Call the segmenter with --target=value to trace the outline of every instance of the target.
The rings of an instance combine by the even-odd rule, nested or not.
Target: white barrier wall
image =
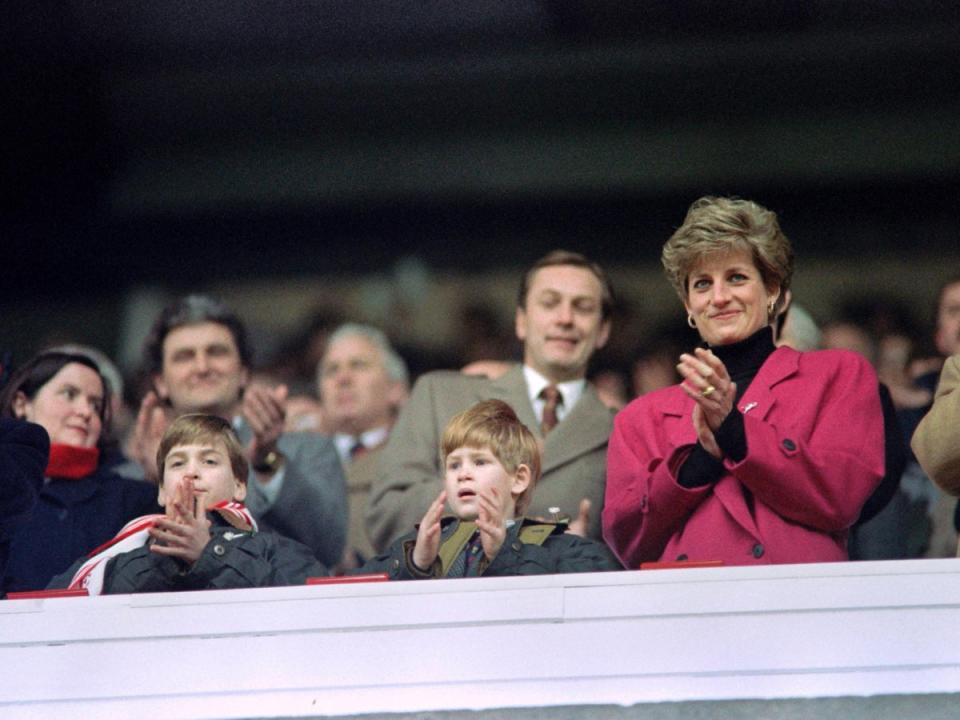
[[[469,579],[0,602],[0,717],[219,718],[340,715],[562,706],[618,706],[683,701],[960,693],[960,560],[913,561],[668,570],[518,578]]]

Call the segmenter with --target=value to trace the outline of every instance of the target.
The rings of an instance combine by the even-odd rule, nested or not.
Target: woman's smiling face
[[[687,278],[685,308],[693,318],[700,336],[711,346],[727,345],[743,340],[770,323],[769,307],[779,296],[779,288],[768,291],[749,251],[745,249],[733,249],[728,252],[711,254],[703,257],[694,267]]]
[[[17,415],[42,426],[46,429],[52,443],[90,448],[96,446],[101,434],[104,397],[103,383],[97,372],[87,366],[74,362],[65,365],[38,390],[31,400],[19,393],[14,405]]]

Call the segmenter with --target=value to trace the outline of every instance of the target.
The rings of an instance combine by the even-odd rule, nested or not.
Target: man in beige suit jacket
[[[543,443],[543,471],[527,515],[578,517],[583,499],[589,500],[587,535],[600,539],[600,520],[605,486],[607,441],[612,428],[612,414],[585,379],[588,360],[608,340],[613,297],[604,270],[578,253],[555,251],[537,261],[525,275],[520,290],[516,315],[516,335],[524,344],[524,362],[497,379],[465,375],[454,371],[430,372],[419,379],[390,436],[367,504],[367,532],[376,549],[382,552],[392,540],[412,530],[440,491],[443,471],[440,462],[439,441],[444,427],[454,415],[487,398],[504,399]],[[558,389],[562,398],[555,409],[556,425],[550,430],[553,418],[552,403],[540,394],[548,387]]]
[[[932,407],[920,422],[912,438],[911,445],[924,471],[945,491],[953,495],[960,495],[960,353],[947,358],[942,371]]]

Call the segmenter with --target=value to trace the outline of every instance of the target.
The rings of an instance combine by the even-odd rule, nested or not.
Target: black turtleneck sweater
[[[762,365],[775,349],[772,330],[769,326],[765,326],[749,337],[737,343],[709,348],[724,364],[731,379],[737,386],[733,408],[713,435],[724,456],[736,462],[742,461],[748,451],[743,416],[737,405]],[[714,457],[698,442],[678,472],[678,482],[681,486],[689,488],[701,487],[718,481],[724,473],[723,463]]]

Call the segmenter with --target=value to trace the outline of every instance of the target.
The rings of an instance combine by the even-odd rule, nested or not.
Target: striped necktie
[[[547,386],[541,391],[540,396],[545,402],[542,415],[541,426],[542,435],[546,436],[558,423],[557,407],[563,402],[562,394],[556,386],[551,384]]]

